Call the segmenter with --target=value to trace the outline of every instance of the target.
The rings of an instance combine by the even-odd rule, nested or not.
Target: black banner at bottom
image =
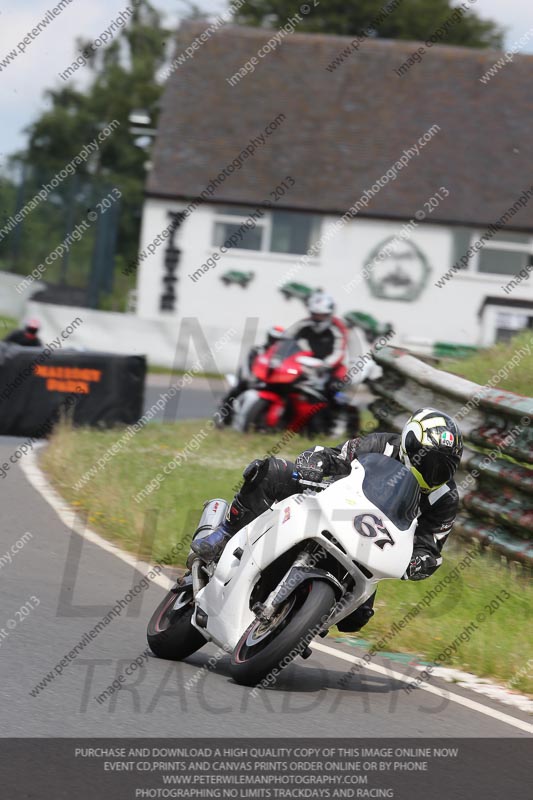
[[[399,800],[463,800],[479,797],[488,800],[530,800],[532,796],[530,767],[533,750],[533,739],[236,739],[2,739],[0,745],[1,797],[34,800],[157,800],[161,798],[305,798],[395,798]]]

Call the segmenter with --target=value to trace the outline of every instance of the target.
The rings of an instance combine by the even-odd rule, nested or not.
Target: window
[[[473,232],[469,229],[458,228],[453,231],[453,264],[456,264],[467,252],[471,244]]]
[[[528,266],[533,265],[533,239],[526,234],[507,232],[501,232],[484,243],[483,247],[476,253],[472,253],[464,270],[491,275],[515,275]],[[480,240],[484,232],[463,228],[458,228],[453,231],[453,264],[457,263],[467,252],[470,247]]]
[[[526,314],[528,313],[508,313],[502,312],[497,314],[496,323],[496,342],[504,342],[508,341],[514,336],[522,330],[533,328],[533,317]]]
[[[510,232],[499,232],[491,241],[494,243],[508,242],[516,244],[529,245],[530,238],[527,234],[523,234]]]
[[[224,245],[229,248],[234,247],[240,249],[260,251],[264,249],[264,243],[266,231],[267,215],[257,219],[251,220],[250,213],[256,209],[233,206],[222,206],[218,209],[214,228],[213,243],[217,248]],[[233,240],[231,244],[227,242],[233,235]],[[253,226],[250,225],[250,219]]]
[[[256,227],[243,230],[241,226],[243,221],[232,222],[217,221],[215,225],[214,242],[215,246],[220,247],[226,244],[226,248],[234,247],[247,250],[262,250],[264,227],[256,223]],[[227,242],[234,234],[236,234],[231,243]]]
[[[244,226],[250,221],[253,208],[219,206],[217,210],[213,236],[213,245],[217,247],[225,246],[248,250],[299,255],[306,254],[312,245],[318,238],[321,218],[313,214],[303,212],[283,211],[264,211],[262,217],[253,221],[254,227]],[[227,243],[234,233],[233,242]]]
[[[489,249],[485,248],[479,252],[478,268],[478,272],[497,274],[516,275],[519,271],[532,263],[532,256],[527,252],[520,252],[508,251],[501,249]]]
[[[313,214],[280,211],[272,213],[272,225],[270,247],[271,252],[305,254],[317,237],[312,235],[317,227],[317,219]]]

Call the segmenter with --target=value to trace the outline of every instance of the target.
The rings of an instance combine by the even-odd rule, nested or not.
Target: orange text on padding
[[[49,391],[65,392],[69,393],[86,394],[90,394],[90,384],[86,382],[82,381],[59,380],[55,379],[48,379],[46,383],[46,389]]]
[[[100,382],[102,374],[101,370],[85,368],[39,365],[35,365],[34,370],[35,375],[46,379],[46,388],[48,391],[67,392],[72,392],[80,394],[90,394],[90,382]]]

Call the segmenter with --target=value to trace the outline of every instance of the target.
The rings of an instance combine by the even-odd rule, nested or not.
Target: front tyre
[[[171,660],[183,660],[201,648],[207,642],[204,637],[191,623],[194,607],[191,590],[189,588],[182,592],[169,591],[159,605],[148,623],[147,634],[148,643],[153,653],[158,657]]]
[[[247,432],[259,429],[264,419],[264,416],[269,406],[269,402],[259,396],[250,407],[246,409],[246,413],[243,417],[243,432]]]
[[[312,580],[301,585],[291,594],[268,623],[256,618],[245,632],[233,651],[231,661],[231,674],[237,683],[254,687],[275,670],[279,671],[303,651],[311,640],[322,629],[336,602],[334,588],[324,580]]]

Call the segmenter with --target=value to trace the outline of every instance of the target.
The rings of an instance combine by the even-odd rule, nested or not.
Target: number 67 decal
[[[354,517],[354,527],[359,534],[367,538],[376,539],[373,543],[383,550],[387,543],[394,547],[395,542],[392,536],[380,518],[372,514],[368,513]]]

